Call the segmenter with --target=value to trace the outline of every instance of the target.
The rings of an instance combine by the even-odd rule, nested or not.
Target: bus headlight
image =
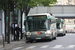
[[[49,34],[50,35],[51,34],[50,30],[48,30],[44,33],[47,35]]]
[[[29,32],[27,32],[26,35],[31,35],[31,33]]]
[[[58,30],[61,31],[63,31],[63,29]]]

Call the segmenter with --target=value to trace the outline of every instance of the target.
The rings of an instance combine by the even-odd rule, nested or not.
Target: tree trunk
[[[30,10],[30,7],[28,7],[27,9],[26,7],[25,18],[27,16]]]
[[[23,38],[22,34],[23,36],[22,31],[22,17],[23,13],[22,9],[20,9],[21,13],[21,39]]]
[[[22,29],[22,17],[23,13],[24,9],[23,10],[21,9],[20,8],[21,14],[21,40],[23,38]],[[25,14],[25,18],[27,16],[30,10],[30,7],[25,7],[25,11],[26,9]]]
[[[4,16],[5,21],[4,19],[5,23],[5,43],[7,40],[6,35],[7,37],[6,32],[6,10],[4,10],[4,14],[5,18]]]
[[[14,31],[13,29],[14,33],[14,41],[16,41],[15,36],[16,36],[15,33],[15,11],[13,11],[13,15],[14,19],[13,17],[14,23],[13,22],[14,26]]]
[[[8,8],[8,40],[7,42],[9,45],[10,41],[10,6],[9,8],[10,4],[9,3]]]

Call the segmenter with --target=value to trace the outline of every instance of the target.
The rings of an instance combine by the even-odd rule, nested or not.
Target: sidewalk
[[[0,50],[10,50],[19,46],[23,44],[25,44],[25,40],[23,38],[23,40],[10,42],[10,44],[7,44],[5,41],[5,47],[2,46],[4,45],[0,45]]]

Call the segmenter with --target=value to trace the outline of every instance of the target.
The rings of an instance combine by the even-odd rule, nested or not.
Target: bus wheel
[[[53,38],[56,39],[56,37]]]
[[[28,41],[25,42],[28,43]]]
[[[64,36],[66,35],[65,33]]]
[[[50,38],[49,41],[52,41],[52,38]]]
[[[33,40],[30,40],[30,43],[33,43]]]

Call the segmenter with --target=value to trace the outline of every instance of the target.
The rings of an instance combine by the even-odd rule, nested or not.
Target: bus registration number
[[[35,38],[38,39],[42,39],[40,38]]]

